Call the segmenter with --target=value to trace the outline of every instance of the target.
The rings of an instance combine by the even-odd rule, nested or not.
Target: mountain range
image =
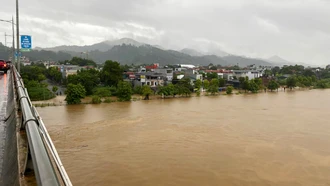
[[[98,63],[102,63],[108,60],[112,60],[120,62],[122,64],[146,64],[159,63],[160,65],[175,64],[183,64],[206,65],[212,64],[226,66],[238,65],[242,67],[255,64],[255,65],[270,66],[290,65],[293,64],[277,56],[274,56],[268,59],[260,59],[244,57],[242,56],[232,55],[219,49],[210,53],[205,53],[195,50],[196,49],[185,48],[179,51],[173,50],[168,50],[158,45],[152,45],[139,42],[129,38],[122,38],[122,39],[110,41],[105,41],[91,45],[79,46],[75,45],[69,46],[65,45],[49,48],[36,48],[30,52],[23,53],[25,56],[30,58],[30,60],[67,60],[75,56],[87,58],[91,59]]]

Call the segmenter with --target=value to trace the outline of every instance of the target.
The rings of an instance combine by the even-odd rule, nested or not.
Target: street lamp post
[[[12,54],[13,52],[12,56],[13,54],[12,59],[13,61],[15,58],[15,38],[14,29],[14,25],[15,25],[13,17],[12,16],[12,20],[4,20],[0,19],[0,21],[10,23],[12,24],[12,37],[13,41],[12,44],[13,49],[12,47]]]
[[[16,0],[16,31],[17,37],[16,35],[17,39],[16,41],[17,43],[17,65],[18,71],[20,74],[20,47],[19,43],[20,45],[19,30],[19,7],[18,0]]]
[[[13,48],[12,49],[12,56],[13,54],[12,59],[13,63],[15,60],[15,43],[14,28],[14,19],[12,15],[12,22],[11,20],[12,24],[12,44]]]

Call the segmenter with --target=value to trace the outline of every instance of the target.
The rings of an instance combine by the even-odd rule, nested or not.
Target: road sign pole
[[[16,0],[16,26],[17,42],[17,53],[19,56],[20,48],[20,41],[19,26],[19,7],[18,0]],[[20,74],[20,58],[18,55],[17,60],[17,69]]]

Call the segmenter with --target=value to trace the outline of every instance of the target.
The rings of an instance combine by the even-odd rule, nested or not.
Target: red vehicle
[[[10,68],[10,63],[6,64],[8,63],[4,60],[0,59],[0,71],[4,71],[4,73],[8,73],[7,72]]]

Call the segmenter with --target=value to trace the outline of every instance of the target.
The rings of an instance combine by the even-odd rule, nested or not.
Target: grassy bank
[[[67,104],[65,100],[65,95],[63,96],[57,96],[54,98],[50,100],[44,101],[32,101],[33,105],[36,107],[60,106],[68,105]],[[202,92],[200,96],[198,96],[194,93],[187,97],[183,96],[170,96],[163,98],[159,95],[151,95],[149,96],[149,100],[170,99],[187,98],[194,97],[211,96],[209,97],[220,96],[224,96],[228,95],[229,96],[225,91],[222,91],[215,95],[210,95],[210,94],[206,92]],[[107,103],[120,102],[116,96],[110,96],[112,97],[101,98],[101,102],[99,103]],[[231,95],[239,95],[258,94],[258,93],[256,93],[244,92],[244,90],[234,90]],[[93,104],[93,96],[89,96],[81,100],[81,104]],[[132,97],[131,101],[143,101],[144,97],[140,95],[132,95]],[[309,88],[296,88],[292,90],[286,89],[285,92],[296,91],[301,91],[312,90]],[[273,93],[280,92],[284,92],[284,88],[280,88],[277,92],[277,90],[273,91]],[[263,92],[265,91],[261,90],[260,89],[259,93],[265,93]],[[271,90],[266,92],[271,93]]]

